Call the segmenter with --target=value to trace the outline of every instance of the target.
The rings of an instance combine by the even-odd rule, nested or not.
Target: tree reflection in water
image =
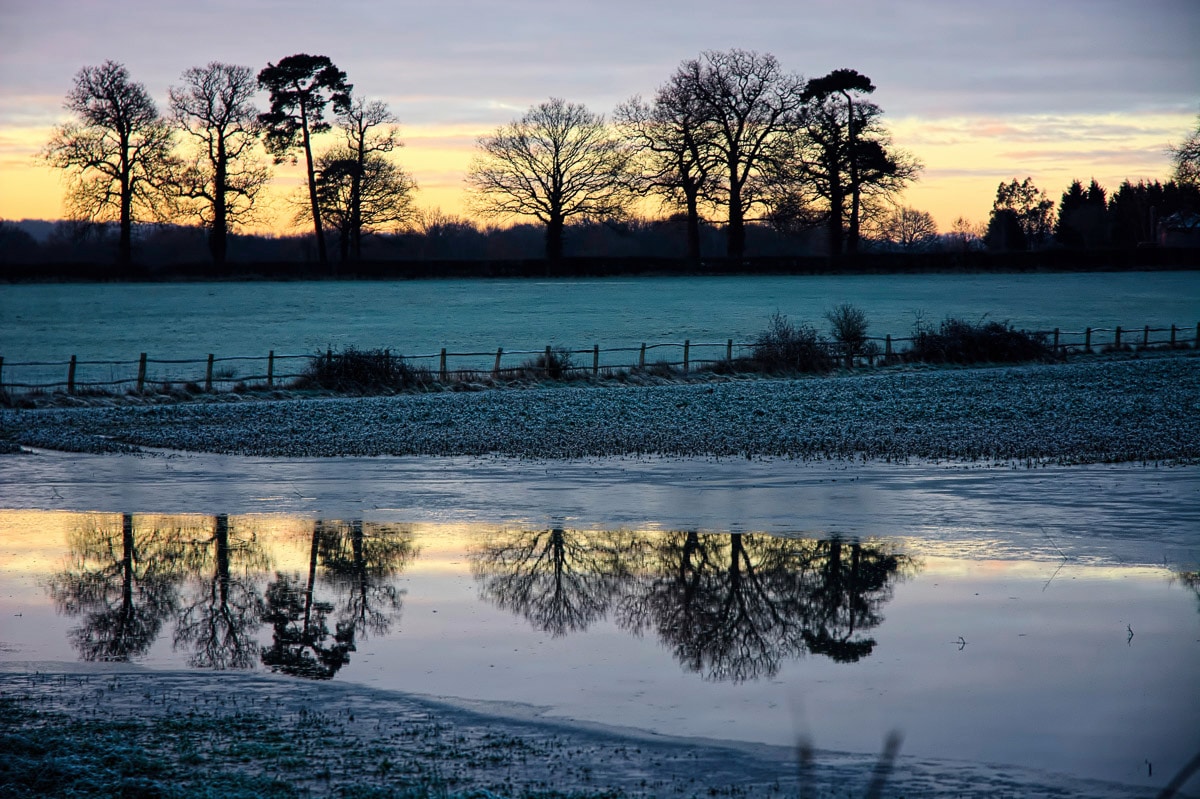
[[[57,610],[65,615],[82,617],[82,623],[69,632],[71,643],[84,661],[127,661],[145,654],[158,636],[164,622],[176,609],[178,583],[182,576],[180,568],[183,554],[178,529],[135,528],[133,515],[123,513],[119,528],[112,525],[94,525],[74,530],[69,541],[71,562],[70,567],[51,576],[48,589]]]
[[[417,554],[410,533],[394,525],[375,525],[370,535],[365,534],[362,520],[343,523],[318,520],[313,525],[309,546],[308,574],[302,583],[300,575],[278,574],[267,587],[265,620],[273,626],[272,645],[261,652],[261,662],[272,670],[312,679],[331,679],[356,650],[356,635],[385,634],[401,607],[402,593],[392,581]],[[316,598],[317,577],[337,591],[340,604]],[[332,634],[328,626],[328,616],[338,610]]]
[[[319,522],[319,553],[323,569],[323,580],[337,591],[339,619],[354,625],[356,632],[364,639],[368,634],[385,635],[389,632],[392,621],[401,612],[403,592],[393,581],[419,553],[410,531],[398,525],[372,524],[368,534],[361,519],[347,524],[335,522]]]
[[[892,596],[892,585],[915,567],[910,559],[879,544],[775,537],[763,534],[678,532],[640,536],[627,533],[579,532],[557,529],[540,532],[505,532],[472,551],[473,568],[484,598],[529,620],[535,627],[557,636],[585,628],[615,608],[616,624],[640,636],[651,630],[686,668],[712,680],[741,681],[775,675],[784,660],[815,652],[841,662],[853,662],[872,653],[876,641],[864,634],[882,621],[882,607]]]
[[[173,641],[175,648],[192,647],[188,662],[194,667],[217,669],[251,669],[257,661],[259,652],[255,632],[261,626],[265,605],[255,577],[270,568],[270,558],[254,534],[231,534],[228,515],[220,514],[213,517],[211,535],[191,540],[187,549],[186,570],[192,577],[195,589],[178,611]]]
[[[560,527],[547,531],[502,531],[470,551],[474,577],[480,584],[481,596],[502,608],[522,615],[536,628],[557,637],[573,632],[586,630],[589,625],[605,616],[618,593],[631,576],[630,567],[637,555],[638,541],[628,533],[566,531]]]

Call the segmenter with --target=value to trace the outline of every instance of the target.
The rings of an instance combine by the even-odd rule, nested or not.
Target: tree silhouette
[[[164,622],[176,609],[182,547],[178,531],[135,529],[132,514],[122,514],[119,528],[103,525],[76,530],[69,542],[71,564],[69,568],[52,576],[47,588],[60,614],[82,617],[82,624],[69,632],[71,643],[84,661],[127,661],[145,654],[157,638]]]
[[[264,620],[273,626],[272,645],[261,652],[261,662],[272,670],[310,679],[329,679],[349,661],[351,652],[355,651],[355,625],[353,621],[337,620],[331,642],[325,643],[331,635],[326,619],[334,609],[333,604],[315,597],[319,555],[326,532],[325,524],[318,520],[313,525],[309,546],[309,562],[306,582],[301,583],[300,575],[288,575],[277,572],[276,579],[267,586]]]
[[[71,217],[95,221],[117,221],[119,226],[118,261],[123,265],[132,261],[132,226],[136,219],[162,217],[167,206],[162,191],[174,167],[171,127],[160,115],[143,84],[132,82],[125,66],[110,60],[98,66],[85,66],[77,74],[63,106],[77,118],[58,127],[40,156],[51,165],[69,171],[71,181],[67,201]]]
[[[313,600],[312,591],[301,585],[297,576],[276,573],[276,580],[268,584],[265,597],[266,605],[264,620],[273,626],[272,645],[261,652],[261,662],[271,670],[308,679],[331,679],[349,660],[349,653],[355,650],[353,625],[337,622],[332,642],[325,642],[331,636],[326,620],[333,607],[331,603]]]
[[[623,598],[617,622],[638,635],[651,630],[668,646],[684,667],[708,679],[738,682],[776,674],[782,662],[811,651],[841,661],[854,661],[872,652],[874,641],[855,636],[883,620],[878,608],[890,597],[889,581],[896,579],[905,558],[855,544],[850,577],[843,574],[841,541],[780,538],[759,534],[702,535],[691,532],[666,534],[654,544],[641,585]]]
[[[720,165],[713,162],[715,126],[708,120],[692,86],[684,73],[678,72],[656,92],[652,105],[636,97],[617,107],[615,118],[626,136],[635,144],[649,189],[662,197],[665,203],[682,208],[685,214],[688,258],[697,262],[700,257],[700,204],[710,183],[712,170]]]
[[[911,563],[907,558],[875,546],[864,546],[858,542],[847,544],[837,538],[815,542],[811,562],[816,564],[815,579],[810,585],[807,596],[804,641],[809,651],[827,656],[838,662],[854,662],[871,653],[875,644],[874,639],[860,637],[860,633],[875,627],[883,620],[882,607],[892,596],[892,582],[899,576],[903,576]]]
[[[937,243],[938,235],[937,224],[930,213],[911,207],[901,206],[896,208],[879,222],[879,234],[884,240],[901,249],[908,251],[928,249]]]
[[[1092,248],[1105,244],[1107,236],[1107,194],[1094,178],[1086,189],[1079,180],[1074,180],[1061,197],[1054,234],[1059,242],[1069,247]]]
[[[885,216],[895,195],[917,176],[922,164],[910,154],[893,146],[881,119],[883,111],[877,104],[862,100],[854,102],[851,92],[865,93],[874,88],[868,79],[853,70],[839,70],[809,82],[803,95],[805,103],[788,140],[788,151],[777,158],[772,177],[772,202],[799,209],[819,208],[827,226],[830,250],[835,255],[857,253],[863,222]]]
[[[270,93],[270,110],[257,117],[266,130],[265,147],[274,155],[276,163],[282,163],[299,143],[305,157],[310,206],[320,263],[325,264],[328,260],[317,193],[315,166],[311,137],[330,129],[330,124],[324,120],[324,110],[331,104],[336,114],[349,111],[351,86],[346,81],[346,74],[335,66],[327,56],[298,54],[281,59],[278,64],[270,64],[258,73],[258,84]]]
[[[556,261],[563,256],[563,235],[566,221],[574,217],[609,218],[623,214],[636,181],[632,169],[633,148],[611,134],[602,115],[592,113],[584,106],[552,97],[544,103],[530,108],[522,117],[477,140],[478,153],[470,165],[466,181],[475,194],[475,209],[486,216],[532,216],[545,225],[547,260]]]
[[[631,578],[631,567],[638,551],[636,543],[629,534],[573,531],[556,528],[546,531],[519,531],[498,533],[470,552],[473,573],[480,586],[481,596],[501,608],[521,615],[537,628],[556,637],[584,629],[605,616],[624,585]]]
[[[323,223],[337,233],[340,258],[344,261],[361,259],[361,243],[363,234],[389,227],[395,228],[415,217],[412,198],[416,185],[411,176],[383,155],[373,152],[359,158],[355,151],[344,147],[335,147],[323,153],[317,160],[317,192]]]
[[[256,585],[257,573],[270,568],[270,558],[253,536],[231,535],[228,515],[220,514],[213,517],[211,535],[191,541],[188,548],[187,571],[193,575],[194,589],[189,597],[182,602],[177,612],[173,646],[192,648],[188,664],[200,668],[223,669],[244,669],[253,667],[258,658],[259,650],[255,635],[265,611],[264,600]]]
[[[391,580],[404,570],[419,553],[411,532],[395,525],[365,525],[360,519],[346,524],[319,521],[318,546],[323,569],[321,578],[338,592],[338,624],[352,625],[356,633],[364,638],[369,634],[384,635],[400,612],[404,592]]]
[[[1051,231],[1051,221],[1054,204],[1045,193],[1034,185],[1030,177],[1018,182],[1015,178],[1009,183],[999,183],[994,201],[987,239],[989,246],[1001,249],[1030,249],[1039,247],[1047,238]],[[1013,222],[1020,228],[1021,241],[1014,241],[1011,232]]]
[[[322,214],[332,215],[332,227],[339,231],[342,261],[352,254],[355,260],[360,260],[362,235],[388,225],[397,225],[411,219],[414,212],[411,204],[416,185],[411,177],[387,158],[387,154],[404,145],[398,140],[397,119],[383,102],[358,98],[338,114],[338,126],[344,135],[345,145],[324,154],[321,167]]]
[[[764,201],[763,173],[779,155],[779,146],[794,123],[802,103],[803,80],[798,76],[784,73],[773,55],[735,49],[727,51],[705,51],[699,58],[682,62],[671,80],[698,109],[706,123],[714,127],[709,141],[713,159],[719,166],[723,179],[711,188],[710,196],[727,208],[727,256],[741,259],[745,250],[745,224],[748,212],[756,204]]]
[[[1173,181],[1181,186],[1185,186],[1200,190],[1200,116],[1198,116],[1196,128],[1178,145],[1172,145],[1169,149],[1173,165]]]
[[[176,188],[182,197],[192,202],[193,211],[209,232],[209,249],[214,263],[221,264],[226,261],[228,232],[237,225],[252,221],[258,195],[270,179],[270,171],[258,161],[255,151],[259,136],[258,112],[250,102],[257,88],[253,72],[247,67],[211,62],[204,67],[193,67],[181,74],[182,85],[169,90],[170,108],[175,126],[191,139],[195,146],[190,158],[183,164],[176,178]]]

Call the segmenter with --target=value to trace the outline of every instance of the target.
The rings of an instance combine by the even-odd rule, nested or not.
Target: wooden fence
[[[138,393],[173,385],[206,392],[234,387],[281,388],[301,377],[316,359],[335,357],[331,349],[325,353],[294,355],[269,353],[265,356],[209,356],[202,359],[155,359],[142,352],[136,360],[80,360],[73,354],[68,361],[7,362],[0,355],[0,393],[63,391],[70,394],[126,390]],[[425,370],[433,380],[443,383],[472,379],[502,380],[560,370],[572,375],[606,375],[621,371],[671,370],[687,373],[746,356],[756,344],[728,339],[723,342],[671,342],[607,348],[570,349],[548,345],[544,349],[453,352],[444,347],[432,354],[394,356],[413,367]],[[1200,322],[1194,329],[1177,327],[1088,327],[1081,331],[1041,331],[1056,353],[1066,356],[1073,353],[1160,348],[1200,348]],[[914,337],[870,337],[870,352],[853,359],[856,366],[897,361],[909,349]],[[827,342],[832,354],[839,354],[839,345]],[[35,377],[14,380],[22,371]],[[46,379],[57,372],[66,379]],[[96,375],[108,368],[107,380]]]

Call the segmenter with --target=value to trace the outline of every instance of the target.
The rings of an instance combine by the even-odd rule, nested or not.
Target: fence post
[[[73,354],[70,358],[68,373],[67,388],[68,394],[73,395],[75,392],[75,378],[76,372],[77,356]]]
[[[1089,326],[1085,330],[1085,345],[1084,347],[1085,353],[1092,354],[1091,342],[1091,338],[1092,330]]]
[[[137,383],[137,393],[143,393],[146,376],[147,360],[147,354],[145,352],[140,353]]]
[[[683,371],[685,375],[689,373],[690,347],[690,339],[684,341],[683,358]]]
[[[207,363],[205,383],[205,393],[212,393],[214,359],[214,354],[208,354]]]
[[[439,380],[442,382],[447,382],[448,378],[447,363],[447,349],[443,347],[440,352],[439,369]]]
[[[594,377],[598,375],[599,366],[600,349],[598,344],[595,344],[593,350],[593,367],[592,371]]]
[[[275,356],[273,350],[270,350],[268,358],[267,381],[268,387],[273,387],[274,363]]]
[[[503,351],[502,347],[499,347],[496,352],[492,373],[492,377],[494,380],[499,378],[500,366]]]
[[[733,338],[727,339],[726,354],[726,361],[732,364],[733,358]]]
[[[1122,329],[1119,324],[1115,329],[1114,342],[1114,349],[1120,350],[1121,344]]]
[[[1059,356],[1060,338],[1060,329],[1056,327],[1053,332],[1053,347],[1052,351],[1055,357]]]
[[[545,375],[548,379],[551,375],[552,352],[551,345],[547,345],[545,349],[544,360]]]
[[[642,342],[640,350],[638,368],[644,370],[645,366],[646,343]],[[1198,324],[1198,332],[1200,332],[1200,324]]]

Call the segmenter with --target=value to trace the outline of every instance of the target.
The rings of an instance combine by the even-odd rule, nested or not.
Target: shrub
[[[868,320],[864,311],[856,306],[844,303],[825,313],[825,317],[829,321],[831,334],[837,343],[848,368],[852,367],[854,358],[872,352],[871,342],[867,341]]]
[[[758,335],[752,346],[752,353],[748,358],[739,359],[739,365],[745,369],[769,373],[784,373],[823,372],[831,370],[834,364],[826,345],[813,326],[803,323],[796,325],[788,321],[787,317],[777,312],[770,317],[768,329]]]
[[[415,368],[409,365],[402,356],[393,355],[387,350],[360,351],[352,347],[341,353],[331,353],[313,358],[295,383],[298,388],[319,388],[340,392],[363,393],[402,390],[430,382],[428,370]]]
[[[912,361],[967,364],[988,362],[1009,363],[1051,359],[1053,354],[1044,334],[1015,329],[1007,323],[991,322],[973,323],[950,317],[944,320],[936,332],[919,323],[914,330],[914,340],[906,358]]]
[[[527,376],[534,378],[545,378],[557,380],[563,379],[569,376],[569,372],[574,368],[570,352],[564,348],[558,347],[541,354],[535,358],[522,364],[521,369]]]

